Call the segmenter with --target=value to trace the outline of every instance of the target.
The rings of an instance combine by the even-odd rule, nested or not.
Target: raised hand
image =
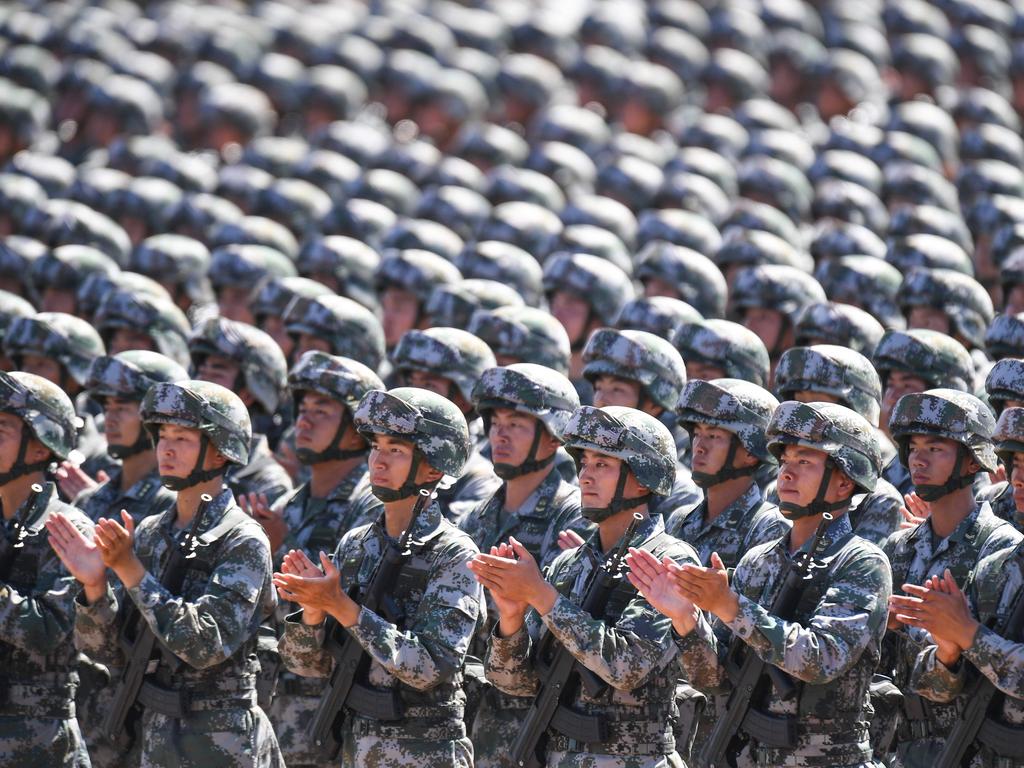
[[[711,564],[708,568],[690,564],[683,565],[678,571],[671,572],[672,577],[682,594],[699,608],[714,614],[726,622],[733,620],[738,613],[739,603],[736,594],[730,589],[728,571],[716,551],[711,557]]]
[[[579,534],[571,530],[562,530],[558,536],[558,546],[563,551],[577,548],[583,545],[585,541]]]
[[[921,499],[916,493],[904,494],[905,508],[900,509],[904,518],[900,524],[900,529],[914,528],[919,525],[931,515],[931,509],[929,504]]]
[[[265,494],[252,493],[247,495],[242,493],[239,497],[239,503],[242,509],[261,524],[270,542],[272,552],[276,552],[284,542],[288,532],[288,527],[284,519],[282,512],[272,509]]]
[[[890,596],[890,611],[895,612],[899,621],[910,626],[918,627],[929,632],[939,647],[941,660],[959,657],[959,652],[970,647],[980,624],[972,615],[966,596],[956,583],[947,568],[942,577],[933,576],[925,585],[904,584],[902,588],[906,594]]]
[[[699,609],[680,591],[671,575],[673,571],[677,571],[681,568],[668,557],[660,561],[651,553],[642,549],[630,548],[627,560],[630,570],[627,577],[640,594],[657,610],[672,620],[677,633],[681,635],[689,634],[696,626],[699,619]]]
[[[360,607],[342,590],[339,571],[325,552],[319,552],[321,568],[316,568],[304,553],[293,551],[286,556],[286,563],[281,572],[273,574],[273,582],[282,598],[300,604],[303,609],[303,622],[311,625],[320,624],[328,613],[344,626],[353,626],[358,619]]]
[[[95,542],[84,534],[63,513],[55,513],[48,518],[46,525],[50,544],[71,575],[85,587],[87,600],[93,602],[105,593],[107,584],[106,569],[102,556]]]
[[[144,568],[134,553],[134,535],[135,527],[133,519],[125,510],[121,510],[122,524],[111,518],[101,518],[95,527],[94,538],[105,565],[116,573],[126,588],[134,587],[140,582],[145,572]]]
[[[69,461],[64,461],[58,467],[55,473],[57,483],[62,493],[72,501],[84,492],[93,490],[110,479],[104,470],[99,471],[96,479],[92,478],[77,465]]]

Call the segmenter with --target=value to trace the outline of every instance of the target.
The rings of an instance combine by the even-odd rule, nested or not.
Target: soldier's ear
[[[27,463],[32,464],[49,460],[54,458],[52,451],[44,445],[37,439],[37,438],[31,437],[27,446],[25,459]]]
[[[418,474],[417,482],[422,483],[435,483],[441,480],[443,473],[426,464],[421,464]]]
[[[973,475],[981,471],[980,463],[977,460],[973,455],[967,454],[965,465],[965,474]]]
[[[228,459],[217,449],[211,445],[212,451],[209,452],[207,462],[210,466],[210,468],[217,469],[223,468],[228,463]]]

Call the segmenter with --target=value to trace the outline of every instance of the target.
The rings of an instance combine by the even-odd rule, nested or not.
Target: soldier
[[[425,306],[436,286],[443,284],[455,284],[461,280],[461,275],[456,267],[437,254],[422,250],[412,249],[389,254],[382,259],[376,270],[375,279],[382,311],[382,322],[386,346],[391,350],[408,330],[425,328]]]
[[[366,393],[353,417],[358,431],[371,442],[369,469],[373,494],[384,503],[384,513],[374,522],[349,531],[339,543],[332,560],[320,551],[322,570],[300,552],[290,551],[275,581],[283,598],[299,603],[303,611],[288,618],[279,649],[286,667],[305,677],[324,678],[332,672],[333,658],[324,645],[324,620],[329,614],[371,657],[366,682],[375,688],[395,690],[402,701],[404,714],[399,722],[383,722],[359,711],[346,713],[341,761],[344,767],[404,768],[410,765],[439,765],[470,768],[474,757],[463,720],[465,697],[462,690],[464,660],[475,630],[485,618],[482,592],[466,565],[478,551],[472,541],[444,518],[437,502],[431,503],[415,521],[410,518],[419,489],[433,489],[444,475],[459,476],[471,450],[468,428],[459,407],[435,393],[414,387]],[[402,620],[397,624],[356,602],[344,591],[357,586],[365,588],[390,537],[396,538],[411,526],[412,557],[391,593]]]
[[[473,404],[485,423],[496,473],[502,480],[501,486],[459,525],[485,553],[514,535],[544,568],[560,553],[559,534],[567,529],[585,533],[589,525],[581,519],[579,489],[565,481],[555,462],[564,428],[580,404],[575,389],[565,376],[536,364],[524,363],[487,369],[473,390]],[[492,687],[486,691],[472,731],[476,767],[481,768],[512,768],[508,754],[530,700],[507,695]],[[493,621],[489,621],[478,638],[481,646],[471,651],[482,658]],[[497,619],[493,602],[488,602],[488,619]]]
[[[350,299],[340,296],[323,295],[312,297],[298,296],[284,311],[284,326],[293,343],[291,358],[295,363],[306,352],[313,350],[349,357],[377,372],[381,372],[385,357],[385,337],[381,323],[371,310]]]
[[[367,463],[368,443],[356,430],[352,417],[362,396],[370,391],[385,389],[382,381],[368,368],[356,361],[315,351],[305,353],[289,374],[289,389],[296,406],[295,438],[298,460],[310,468],[310,480],[271,510],[259,502],[252,508],[270,537],[275,569],[280,569],[288,551],[301,549],[311,558],[321,551],[331,551],[348,531],[376,520],[380,513],[380,503],[370,493]],[[267,713],[276,730],[283,757],[290,767],[321,765],[305,733],[306,724],[318,705],[323,682],[283,670],[276,682],[276,694]],[[276,614],[278,633],[283,632],[285,616],[295,607],[282,601]],[[264,674],[263,678],[272,690],[275,681]],[[267,665],[273,666],[276,660],[273,655],[267,658]]]
[[[281,349],[287,360],[297,360],[298,356],[293,357],[295,339],[288,333],[285,319],[286,311],[297,297],[312,298],[334,294],[329,288],[315,281],[302,277],[280,277],[269,280],[260,289],[252,305],[252,311],[256,325],[273,339]]]
[[[717,319],[706,319],[702,321],[685,323],[679,326],[672,341],[686,363],[687,378],[706,380],[721,378],[733,378],[748,381],[760,387],[768,386],[770,370],[770,359],[763,341],[752,331],[741,325],[730,321]]]
[[[0,703],[0,762],[9,765],[30,765],[88,768],[90,762],[76,716],[74,700],[79,681],[76,669],[76,653],[71,631],[75,582],[48,546],[47,525],[54,515],[63,514],[69,525],[90,536],[92,525],[79,510],[57,500],[56,487],[44,474],[51,462],[66,458],[75,446],[77,416],[69,397],[52,382],[30,373],[0,373],[0,487],[3,514],[0,544],[0,659],[4,669],[4,694]]]
[[[861,354],[845,347],[823,344],[807,347],[794,347],[783,354],[775,374],[775,391],[780,398],[808,402],[835,402],[854,410],[875,427],[883,466],[896,456],[896,451],[890,440],[877,429],[880,409],[881,385],[878,375],[868,359]],[[879,478],[873,491],[867,494],[854,494],[848,514],[856,534],[880,546],[899,526],[905,516],[910,517],[903,507],[903,495],[883,478]]]
[[[141,405],[143,421],[155,442],[162,483],[177,493],[175,507],[145,519],[137,526],[128,514],[101,520],[91,542],[74,528],[63,515],[57,515],[49,526],[53,547],[83,588],[76,601],[75,644],[93,659],[116,670],[126,662],[125,652],[117,640],[126,613],[119,609],[127,600],[140,612],[145,627],[155,635],[163,652],[145,677],[138,699],[142,712],[135,731],[143,765],[203,766],[222,761],[275,768],[283,765],[271,725],[256,701],[255,678],[259,668],[255,653],[257,626],[274,611],[269,544],[261,528],[235,504],[233,494],[223,483],[228,464],[245,465],[252,433],[246,408],[233,392],[211,382],[187,380],[153,385]],[[193,529],[203,544],[189,566],[180,594],[172,594],[157,578],[170,549]],[[109,567],[122,585],[115,590],[108,577]],[[208,505],[200,505],[205,493],[214,497]]]
[[[109,354],[114,355],[124,351],[137,349],[157,352],[182,365],[189,364],[188,338],[191,328],[188,318],[176,305],[169,301],[137,291],[115,288],[108,292],[100,302],[92,321],[102,338]]]
[[[602,717],[609,727],[607,740],[587,743],[549,727],[546,759],[547,766],[633,766],[640,768],[683,765],[675,751],[672,721],[676,718],[674,695],[680,669],[674,657],[669,621],[655,613],[648,602],[622,579],[601,615],[591,615],[580,608],[589,578],[618,544],[635,514],[643,519],[629,543],[681,564],[698,562],[693,548],[667,535],[661,518],[647,514],[651,497],[671,492],[677,460],[672,436],[658,419],[632,408],[583,406],[573,415],[563,435],[579,466],[583,516],[598,526],[598,532],[582,546],[562,553],[543,574],[530,552],[515,538],[474,559],[472,570],[493,595],[500,619],[492,633],[486,663],[488,679],[505,694],[531,697],[544,682],[531,663],[549,635],[603,683],[594,694],[582,685],[566,703],[577,711]]]
[[[571,355],[569,339],[563,326],[549,312],[531,307],[503,307],[492,310],[477,310],[466,329],[489,345],[499,365],[509,365],[522,362],[545,366],[563,375],[567,375]]]
[[[891,591],[891,574],[882,551],[854,534],[845,512],[855,491],[870,492],[881,468],[872,426],[856,413],[838,404],[786,401],[775,411],[767,430],[768,448],[780,463],[779,486],[782,512],[794,525],[788,534],[744,553],[731,577],[722,560],[713,555],[711,567],[667,567],[642,549],[631,550],[631,581],[671,619],[680,656],[692,686],[714,693],[730,690],[723,656],[729,642],[742,642],[769,664],[784,672],[795,686],[791,696],[771,686],[765,698],[754,697],[752,707],[778,721],[777,733],[752,736],[743,730],[725,755],[730,765],[784,765],[875,766],[868,737],[869,687],[885,629],[886,599]],[[774,616],[769,607],[779,592],[796,552],[806,551],[826,512],[836,518],[827,524],[816,561],[819,575],[807,587],[792,617]],[[715,615],[712,627],[704,620],[701,609]]]
[[[458,479],[445,479],[438,487],[438,498],[445,515],[457,525],[495,491],[501,483],[489,461],[482,453],[487,438],[482,423],[473,410],[472,391],[484,371],[495,366],[495,358],[485,343],[468,332],[459,329],[441,327],[407,332],[392,351],[391,358],[398,380],[404,385],[428,389],[454,402],[462,412],[469,425],[472,450]]]
[[[1021,541],[1021,535],[993,514],[988,504],[976,502],[972,486],[976,472],[997,470],[997,460],[992,444],[995,421],[987,406],[971,394],[948,389],[933,389],[900,398],[890,420],[890,431],[899,448],[900,462],[909,469],[917,494],[929,505],[931,513],[918,526],[896,532],[885,544],[896,585],[918,584],[949,569],[957,583],[962,583],[972,568],[984,557]],[[906,691],[915,658],[928,640],[912,629],[906,630],[891,612],[880,672],[892,676],[894,683],[905,691],[903,713],[896,737],[896,760],[907,768],[932,765],[957,715],[954,706],[931,704]]]
[[[269,439],[279,437],[283,427],[279,411],[286,382],[287,366],[280,348],[267,334],[252,326],[222,317],[215,317],[202,322],[193,332],[189,344],[195,375],[200,379],[213,382],[236,392],[249,410],[251,421],[255,423],[245,464],[228,468],[225,474],[226,481],[243,505],[247,505],[254,493],[263,505],[270,505],[293,490],[291,479],[272,454]]]
[[[996,516],[1013,524],[1020,530],[1024,530],[1024,517],[1017,509],[1012,475],[1014,467],[1012,444],[1015,435],[1009,428],[1013,421],[1004,422],[1002,415],[1006,410],[1024,407],[1024,360],[1008,358],[999,361],[991,368],[986,379],[985,388],[989,403],[999,417],[994,438],[1005,476],[1005,481],[994,482],[976,495],[979,502],[988,502]],[[1002,442],[1007,443],[1008,461],[1004,459],[997,445]]]

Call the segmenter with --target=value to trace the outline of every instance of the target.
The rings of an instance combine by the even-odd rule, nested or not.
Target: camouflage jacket
[[[869,686],[880,652],[892,582],[888,564],[880,548],[853,534],[848,516],[840,515],[826,531],[818,573],[803,594],[792,621],[771,614],[769,608],[781,588],[792,561],[789,534],[749,550],[738,563],[731,586],[740,598],[737,617],[727,624],[716,618],[711,626],[702,618],[696,630],[675,640],[692,686],[708,694],[728,691],[731,684],[723,662],[730,641],[737,637],[762,659],[789,674],[797,685],[797,696],[783,698],[772,688],[766,700],[756,706],[769,714],[796,717],[797,746],[790,751],[749,742],[742,749],[770,765],[838,766],[870,762],[870,747],[868,742]]]
[[[1013,489],[1010,483],[1004,481],[989,486],[976,496],[978,503],[987,501],[990,505],[994,514],[999,518],[1010,523],[1019,531],[1024,532],[1024,513],[1018,511],[1013,498]]]
[[[159,475],[156,471],[151,472],[131,486],[127,491],[122,491],[120,482],[121,470],[119,466],[110,475],[108,480],[92,491],[80,495],[74,502],[94,523],[103,517],[113,518],[120,521],[120,510],[126,510],[137,525],[145,517],[162,513],[175,504],[176,494],[162,486]]]
[[[903,519],[902,512],[904,504],[903,498],[899,491],[886,480],[879,478],[875,488],[871,493],[855,494],[848,513],[855,532],[859,536],[879,546],[883,545],[890,535],[897,531]]]
[[[653,516],[660,516],[663,520],[667,520],[675,510],[691,507],[701,502],[704,494],[692,480],[690,469],[682,464],[677,462],[676,477],[671,492],[665,496],[652,496],[648,505],[649,513]]]
[[[442,517],[439,505],[435,503],[422,513],[414,525],[412,543],[413,556],[403,568],[392,594],[402,619],[398,626],[370,609],[362,607],[356,625],[347,629],[372,659],[368,674],[369,686],[384,689],[397,688],[405,706],[405,720],[431,720],[431,727],[418,730],[416,738],[453,739],[464,738],[462,673],[465,657],[476,628],[486,619],[482,591],[466,564],[479,552],[470,539]],[[376,521],[348,532],[339,543],[333,560],[339,564],[343,588],[368,585],[387,542],[383,513]],[[306,677],[327,677],[331,672],[334,658],[324,646],[325,626],[306,626],[298,613],[288,617],[278,651],[289,670]]]
[[[546,578],[561,593],[550,611],[542,616],[530,608],[523,629],[507,638],[493,632],[485,662],[487,677],[500,691],[512,696],[534,696],[543,681],[536,664],[538,655],[545,655],[549,634],[603,683],[595,696],[582,686],[569,705],[580,712],[607,716],[610,739],[599,744],[578,744],[552,730],[549,750],[561,752],[587,752],[621,756],[671,754],[675,745],[671,724],[676,715],[674,696],[676,683],[681,674],[671,636],[671,621],[652,607],[625,579],[616,587],[603,616],[594,617],[580,609],[592,574],[606,561],[595,534],[584,546],[562,553],[546,571]],[[631,545],[648,549],[660,559],[667,556],[679,563],[698,563],[692,547],[667,535],[660,517],[650,517],[638,528]]]
[[[123,667],[123,652],[116,638],[124,615],[117,610],[129,598],[166,651],[156,673],[156,682],[165,687],[183,687],[204,697],[229,688],[237,694],[253,690],[258,666],[255,655],[256,632],[261,622],[272,616],[277,598],[271,584],[271,552],[262,527],[239,509],[230,490],[225,488],[213,499],[197,531],[201,542],[196,559],[190,560],[181,595],[173,595],[158,581],[172,541],[181,541],[188,531],[176,527],[177,507],[143,520],[135,532],[135,551],[147,572],[138,585],[127,590],[108,588],[106,596],[89,605],[78,601],[75,628],[75,644],[93,659],[112,667]]]
[[[1017,544],[1023,536],[1007,523],[995,517],[988,504],[980,504],[962,521],[948,538],[935,541],[930,518],[914,528],[897,531],[886,541],[884,549],[891,563],[895,591],[902,593],[901,586],[906,583],[921,585],[930,576],[943,573],[948,567],[958,584],[963,584],[976,564],[989,555]],[[879,672],[892,677],[897,687],[906,688],[917,657],[929,641],[927,633],[911,628],[887,632]],[[933,707],[925,728],[937,739],[947,732],[956,718],[955,707],[940,704]],[[905,730],[900,737],[900,742],[910,740]]]
[[[997,718],[1008,724],[1024,728],[1024,644],[1019,640],[1015,642],[997,633],[1000,623],[1006,620],[1024,593],[1024,545],[1019,544],[988,556],[979,562],[970,577],[966,590],[973,615],[982,623],[971,646],[962,653],[970,664],[959,664],[954,672],[936,658],[934,645],[927,646],[917,657],[909,685],[917,693],[937,702],[950,703],[960,696],[976,670],[987,677],[1004,695]],[[1009,764],[997,761],[997,757],[987,746],[982,746],[969,765],[987,768]]]
[[[902,495],[910,493],[914,490],[914,488],[909,471],[896,456],[884,466],[881,477],[893,486]]]
[[[501,484],[501,480],[494,474],[492,464],[478,450],[472,450],[461,476],[457,479],[446,476],[437,487],[437,497],[445,517],[457,526],[497,490]]]
[[[252,436],[248,463],[244,466],[232,465],[226,473],[225,482],[236,497],[253,493],[265,494],[271,506],[279,499],[292,491],[293,485],[290,477],[285,469],[278,463],[271,450],[266,436],[257,433]]]
[[[680,509],[673,512],[666,525],[666,532],[694,547],[702,564],[708,566],[712,552],[718,553],[726,567],[734,569],[743,554],[755,546],[766,542],[775,540],[786,534],[791,525],[781,514],[776,506],[763,500],[760,490],[755,483],[713,520],[706,522],[706,501],[689,508]]]

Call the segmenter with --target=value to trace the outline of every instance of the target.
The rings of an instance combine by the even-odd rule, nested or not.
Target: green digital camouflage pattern
[[[490,368],[483,372],[472,391],[472,401],[477,412],[485,416],[494,409],[507,408],[532,416],[540,421],[550,434],[560,439],[571,416],[580,406],[578,396],[572,384],[566,376],[543,366],[529,363],[517,363],[512,365]]]
[[[417,388],[402,387],[386,391],[371,391],[364,396],[354,414],[355,427],[364,435],[383,434],[412,442],[432,468],[457,478],[462,474],[471,450],[469,430],[464,416],[454,403],[435,393]]]
[[[563,434],[565,447],[577,462],[583,451],[590,450],[625,461],[639,483],[656,495],[665,496],[671,492],[676,478],[676,457],[675,444],[669,431],[657,418],[636,409],[614,406],[599,408],[583,405],[571,418]]]
[[[249,391],[266,413],[275,413],[281,405],[287,377],[287,362],[281,349],[271,336],[251,325],[219,316],[202,321],[194,330],[189,341],[189,348],[193,362],[197,369],[208,356],[220,356],[230,360],[239,366],[243,385]]]
[[[648,332],[667,340],[671,340],[678,327],[685,322],[695,322],[702,319],[701,314],[689,304],[680,300],[664,296],[652,296],[633,299],[624,306],[615,323],[616,327],[623,330],[634,330]]]
[[[70,377],[80,385],[85,385],[91,363],[97,357],[105,353],[105,348],[99,333],[87,322],[71,315],[57,312],[41,312],[31,317],[16,318],[10,324],[4,337],[4,351],[6,356],[18,362],[26,354],[50,358],[60,363]]]
[[[774,462],[774,458],[768,450],[765,433],[778,402],[772,394],[758,385],[740,379],[722,378],[709,381],[696,380],[688,382],[683,389],[676,408],[681,425],[691,432],[697,423],[727,430],[733,434],[747,451],[762,461]]]
[[[434,289],[424,308],[425,314],[429,316],[434,326],[447,327],[466,328],[475,312],[479,310],[490,310],[505,306],[524,306],[524,301],[515,288],[493,280],[477,279],[465,279],[457,283],[440,285]]]
[[[852,495],[850,507],[847,514],[857,535],[881,547],[889,536],[899,529],[901,524],[905,519],[903,515],[904,503],[903,494],[883,477],[878,478],[874,490],[869,493],[860,493]]]
[[[990,555],[1020,542],[1024,537],[1006,522],[996,518],[987,504],[980,504],[963,519],[948,537],[940,538],[935,535],[929,518],[915,528],[896,531],[885,544],[884,549],[892,567],[894,590],[901,593],[902,584],[922,584],[929,576],[941,574],[948,568],[961,586],[975,565]],[[907,768],[922,768],[933,765],[945,738],[957,717],[956,708],[950,705],[935,704],[930,708],[928,720],[911,725],[906,715],[900,718],[896,744],[897,760]],[[928,634],[913,627],[887,633],[878,672],[888,676],[906,693],[917,656],[930,642]]]
[[[173,666],[162,660],[154,675],[160,685],[188,689],[194,710],[180,720],[148,709],[142,713],[140,745],[143,765],[178,765],[193,768],[215,764],[241,764],[271,768],[284,767],[269,720],[255,702],[255,678],[259,668],[254,651],[258,625],[272,616],[277,601],[271,583],[271,553],[262,526],[239,511],[229,490],[223,490],[213,499],[198,530],[200,538],[232,514],[238,521],[203,549],[200,561],[187,572],[180,596],[169,593],[157,579],[172,541],[179,541],[187,532],[175,525],[176,509],[144,519],[135,532],[135,551],[147,572],[138,585],[126,591],[109,589],[104,597],[90,605],[76,602],[75,644],[93,659],[108,666],[116,679],[125,658],[117,639],[120,602],[130,600],[161,643],[175,658]]]
[[[979,504],[988,502],[994,515],[1000,519],[1008,522],[1024,534],[1024,511],[1018,511],[1014,497],[1012,483],[1004,482],[991,484],[976,494],[976,500]],[[999,444],[996,442],[997,455],[999,451]]]
[[[30,302],[20,296],[0,289],[0,344],[8,328],[15,318],[24,317],[30,317],[36,314],[36,310]]]
[[[259,320],[269,317],[283,318],[286,311],[291,303],[298,297],[309,298],[316,298],[321,296],[334,295],[332,291],[322,283],[305,277],[290,276],[274,278],[268,281],[262,286],[250,306],[253,315]]]
[[[693,307],[705,317],[717,318],[724,317],[728,292],[726,281],[718,265],[705,255],[685,247],[662,241],[652,241],[643,247],[636,257],[635,277],[642,282],[656,277],[679,291],[679,298]]]
[[[271,505],[288,494],[293,490],[293,483],[289,474],[278,461],[270,447],[266,435],[254,434],[250,441],[248,449],[248,459],[246,464],[229,466],[224,476],[226,484],[237,497],[250,494],[265,495]]]
[[[919,377],[932,387],[956,389],[967,392],[973,391],[974,367],[970,354],[960,343],[948,335],[925,329],[912,329],[905,331],[888,331],[876,347],[872,360],[884,386],[890,371],[897,370]]]
[[[74,601],[79,588],[51,548],[45,523],[54,512],[63,514],[86,535],[91,535],[92,524],[79,510],[58,500],[55,484],[46,482],[30,509],[15,511],[29,523],[29,533],[6,581],[0,581],[0,662],[4,671],[4,694],[0,700],[0,763],[13,766],[30,765],[66,768],[89,768],[89,760],[76,715],[74,700],[79,681],[76,665],[76,649],[73,641]],[[7,518],[0,522],[4,537],[16,535]]]
[[[863,491],[871,492],[875,487],[882,468],[879,446],[873,428],[863,417],[847,407],[830,403],[804,403],[786,400],[776,410],[766,431],[769,450],[779,459],[786,445],[798,445],[825,452],[838,468]]]
[[[296,259],[296,266],[300,274],[309,277],[324,275],[333,277],[338,286],[338,293],[349,297],[370,308],[375,307],[379,301],[374,288],[374,273],[381,260],[380,255],[370,246],[357,239],[340,235],[333,235],[305,241]]]
[[[391,353],[391,360],[396,370],[402,373],[413,371],[424,371],[449,379],[468,402],[472,400],[473,388],[485,370],[496,365],[495,357],[485,342],[468,332],[457,328],[434,327],[426,330],[410,330],[404,334]]]
[[[803,346],[826,344],[846,347],[865,356],[870,356],[886,331],[880,322],[867,312],[851,305],[832,302],[810,304],[805,307],[796,321],[795,338],[797,344]]]
[[[397,688],[405,706],[405,717],[400,723],[383,723],[357,715],[347,718],[341,765],[347,768],[403,768],[412,765],[441,765],[463,768],[472,767],[472,750],[462,718],[465,695],[462,688],[463,666],[473,635],[486,617],[482,591],[466,564],[478,551],[470,539],[443,518],[439,507],[433,503],[416,521],[411,540],[413,556],[392,593],[404,619],[400,627],[364,607],[350,633],[371,657],[367,681],[373,688]],[[335,551],[334,560],[342,568],[342,587],[367,586],[386,543],[382,518],[346,533]],[[283,662],[294,672],[307,678],[325,678],[330,674],[334,659],[323,647],[323,626],[305,626],[296,614],[288,619],[279,647]]]
[[[870,313],[887,329],[903,329],[907,325],[899,307],[899,295],[903,277],[902,273],[882,258],[863,255],[847,255],[839,258],[822,261],[816,270],[815,275],[832,301],[845,303],[861,307]]]
[[[795,325],[801,311],[810,304],[827,301],[824,291],[816,280],[806,272],[795,267],[781,265],[767,264],[742,268],[736,275],[730,295],[730,312],[740,314],[749,308],[770,308],[779,312]]]
[[[871,362],[863,355],[846,347],[827,344],[820,344],[810,347],[794,347],[783,353],[776,368],[774,383],[776,395],[784,400],[793,398],[796,393],[803,391],[832,395],[845,405],[858,413],[874,426],[878,426],[882,393],[881,382]]]
[[[311,298],[299,296],[295,299],[284,314],[284,321],[287,332],[293,335],[305,333],[328,342],[333,354],[348,356],[374,370],[379,369],[385,357],[384,329],[373,312],[353,300],[341,296],[325,295]]]
[[[189,365],[188,337],[191,330],[191,325],[185,313],[170,301],[138,291],[113,290],[101,301],[93,318],[93,323],[107,343],[116,329],[142,330],[153,340],[157,351],[181,365]]]
[[[104,517],[120,520],[120,511],[125,509],[137,524],[145,517],[164,512],[174,504],[177,495],[162,486],[159,475],[155,470],[147,474],[126,490],[121,489],[121,469],[117,468],[111,474],[108,479],[93,490],[81,494],[73,501],[93,523]]]
[[[599,744],[577,745],[551,730],[546,764],[551,768],[647,768],[664,765],[682,766],[675,753],[672,720],[676,717],[675,691],[680,672],[672,640],[670,620],[658,612],[624,580],[617,586],[603,616],[591,616],[579,607],[594,569],[604,564],[607,554],[600,548],[596,533],[582,547],[562,553],[546,570],[545,577],[560,593],[551,610],[541,617],[533,608],[527,612],[525,627],[507,638],[493,631],[485,663],[487,677],[497,689],[510,696],[533,697],[543,682],[532,662],[548,633],[606,685],[595,697],[581,687],[567,703],[579,712],[605,715],[609,722],[609,740]],[[646,518],[636,531],[630,543],[681,564],[698,562],[692,547],[667,535],[661,518]]]
[[[643,392],[652,403],[668,411],[673,410],[686,379],[686,371],[682,356],[668,341],[654,334],[642,331],[602,328],[593,332],[587,342],[582,354],[584,364],[583,376],[593,383],[602,375],[608,375],[642,384]]]
[[[983,348],[986,328],[994,317],[993,305],[986,289],[972,277],[954,270],[942,269],[914,268],[905,276],[900,292],[901,307],[907,315],[914,306],[935,307],[941,309],[950,320],[951,333],[957,335],[971,348]]]
[[[1011,400],[1024,402],[1024,360],[1008,358],[998,361],[990,370],[985,381],[985,390],[989,401],[997,411],[1002,409],[1006,401]]]
[[[78,429],[81,422],[70,399],[64,391],[50,381],[30,373],[16,372],[0,372],[0,410],[17,415],[36,438],[60,460],[67,458],[76,445]]]
[[[143,399],[140,410],[144,423],[156,442],[159,424],[173,424],[201,431],[220,452],[231,462],[245,466],[249,461],[252,432],[248,410],[236,394],[219,385],[201,380],[189,380],[180,382],[155,384]]]
[[[66,290],[76,290],[86,279],[89,275],[96,273],[112,276],[119,271],[118,263],[100,249],[89,245],[79,244],[70,244],[57,247],[43,254],[32,262],[28,275],[22,276],[29,279],[33,288],[40,294],[48,287]]]
[[[732,590],[738,595],[739,609],[735,619],[725,624],[716,618],[711,626],[702,618],[696,630],[675,640],[690,684],[711,696],[728,693],[731,684],[722,660],[732,638],[740,638],[757,656],[788,674],[796,685],[796,696],[784,698],[770,685],[767,700],[758,707],[771,715],[797,717],[797,744],[794,749],[770,748],[744,738],[738,751],[730,752],[736,765],[792,765],[860,768],[874,766],[868,741],[869,685],[878,660],[885,627],[892,577],[886,558],[876,546],[852,534],[849,518],[842,514],[826,529],[821,566],[790,621],[771,614],[768,609],[777,594],[792,560],[789,535],[755,547],[742,556],[730,581]]]
[[[554,292],[565,291],[578,296],[589,304],[595,316],[605,325],[613,325],[625,304],[634,297],[634,289],[628,275],[609,261],[597,256],[581,253],[557,253],[548,259],[544,266],[544,289],[549,298]]]
[[[143,350],[130,350],[111,356],[103,356],[96,358],[91,366],[86,386],[89,395],[97,400],[107,397],[114,397],[142,401],[150,388],[156,383],[180,381],[188,379],[188,373],[183,365],[159,353]]]
[[[909,441],[911,436],[925,434],[952,440],[965,446],[985,471],[994,472],[998,463],[992,444],[992,438],[995,428],[995,419],[989,407],[973,395],[950,389],[932,389],[924,392],[905,395],[898,401],[890,417],[889,430],[899,449],[900,461],[908,466]]]
[[[726,377],[745,380],[762,387],[768,386],[770,360],[764,342],[754,333],[742,325],[729,321],[717,319],[707,319],[699,322],[685,323],[678,328],[672,342],[685,361],[696,361],[722,368]]]
[[[383,256],[375,274],[378,293],[392,286],[407,290],[416,295],[421,304],[421,311],[428,301],[433,290],[440,284],[455,284],[461,281],[461,274],[455,266],[440,256],[429,251],[414,249],[408,249]]]
[[[992,359],[999,360],[1006,358],[1019,358],[1024,357],[1024,315],[997,314],[988,327],[985,334],[985,350]]]
[[[132,251],[130,267],[133,271],[146,275],[169,287],[180,286],[194,303],[206,303],[212,294],[207,275],[210,261],[210,254],[205,244],[193,238],[177,234],[158,234],[147,238]]]
[[[485,456],[487,445],[481,449],[472,451],[458,479],[447,476],[440,481],[436,490],[438,503],[447,519],[457,526],[482,503],[493,494],[501,484],[501,479],[494,473],[492,462]],[[470,435],[478,434],[477,430],[471,430]],[[474,425],[479,424],[480,420],[475,420]],[[474,444],[481,444],[478,439]]]
[[[548,367],[563,375],[567,374],[571,352],[569,339],[564,328],[559,321],[546,311],[530,307],[514,307],[509,306],[491,310],[478,310],[473,316],[466,330],[485,342],[502,362],[517,362],[532,363]]]
[[[249,290],[254,297],[265,282],[276,277],[296,276],[296,270],[294,264],[286,255],[275,248],[260,244],[247,243],[228,245],[217,249],[212,253],[207,275],[215,290],[228,287],[235,287]]]
[[[960,699],[960,704],[966,704],[962,697],[971,667],[987,677],[1005,696],[994,716],[1006,724],[1024,728],[1024,644],[1001,635],[992,627],[997,621],[1006,619],[1024,589],[1024,563],[1019,545],[987,556],[976,565],[969,578],[968,597],[972,613],[982,624],[971,646],[962,653],[969,664],[961,664],[954,672],[937,659],[935,645],[929,645],[922,650],[916,659],[909,685],[916,692],[936,702],[947,703]],[[970,768],[998,768],[1018,762],[1008,758],[1001,760],[989,747],[976,744],[978,751],[964,764]]]
[[[348,358],[331,355],[320,351],[308,351],[297,361],[288,375],[288,387],[297,407],[302,393],[308,391],[316,392],[340,402],[351,412],[355,411],[363,395],[372,390],[384,390],[384,384],[374,371],[362,363]]]

